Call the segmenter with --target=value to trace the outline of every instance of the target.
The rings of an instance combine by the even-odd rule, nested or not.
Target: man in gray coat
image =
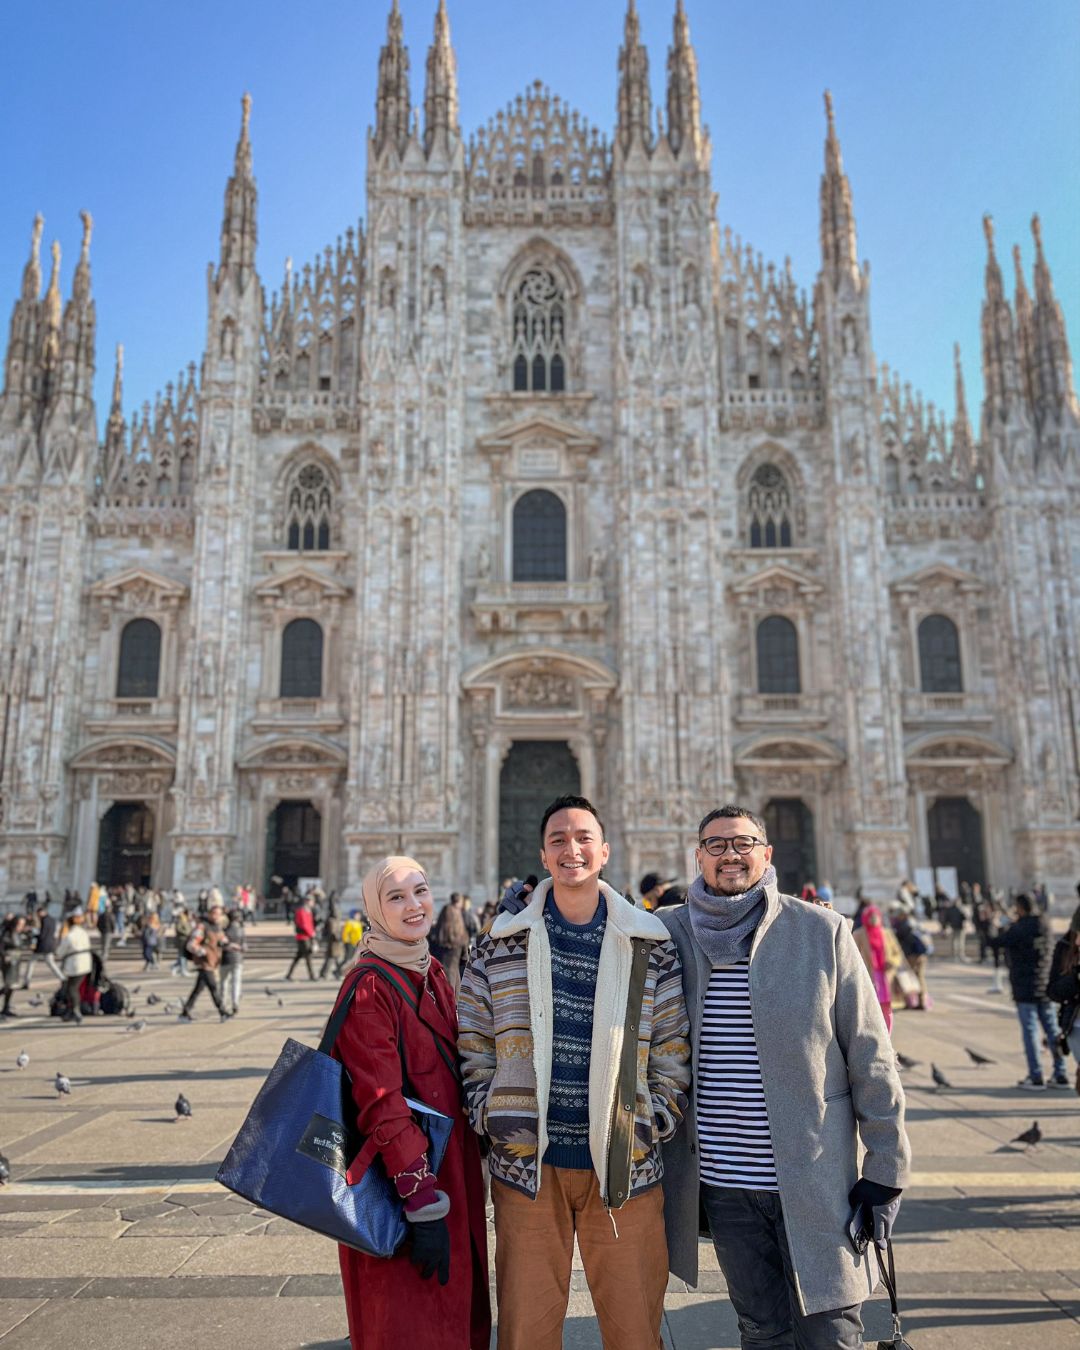
[[[911,1158],[904,1126],[904,1101],[892,1047],[874,990],[845,920],[836,913],[778,893],[764,822],[744,807],[724,806],[707,814],[699,827],[696,860],[701,873],[688,890],[688,904],[659,912],[680,954],[692,1036],[693,1088],[683,1127],[664,1148],[665,1213],[671,1273],[697,1285],[699,1209],[708,1226],[739,1322],[743,1346],[795,1347],[799,1350],[851,1350],[862,1345],[861,1305],[877,1282],[866,1251],[858,1254],[848,1233],[853,1214],[871,1236],[881,1239],[890,1234]],[[865,1150],[859,1174],[859,1142]]]

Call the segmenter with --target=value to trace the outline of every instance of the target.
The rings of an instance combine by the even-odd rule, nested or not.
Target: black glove
[[[874,1243],[884,1242],[891,1238],[893,1228],[900,1206],[902,1191],[875,1183],[865,1178],[861,1178],[850,1191],[848,1199],[853,1209],[861,1207],[864,1227]]]
[[[428,1279],[437,1273],[439,1284],[444,1287],[448,1284],[450,1272],[450,1238],[445,1217],[415,1223],[411,1225],[411,1259],[424,1279]]]

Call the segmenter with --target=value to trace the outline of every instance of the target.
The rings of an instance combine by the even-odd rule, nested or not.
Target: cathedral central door
[[[780,892],[799,895],[806,882],[817,882],[813,814],[801,799],[773,799],[769,801],[763,812],[769,843],[773,846],[772,864],[776,871]]]
[[[280,802],[268,819],[266,856],[268,875],[266,894],[271,897],[280,896],[282,886],[286,885],[295,890],[299,878],[320,877],[321,814],[309,801],[297,802]]]
[[[545,809],[557,796],[580,793],[580,774],[576,759],[565,741],[514,741],[501,769],[499,807],[499,879],[543,874],[539,859],[539,825]]]
[[[143,803],[117,803],[110,807],[101,821],[97,870],[95,879],[103,886],[149,886],[151,878],[154,831],[154,819],[151,810]]]
[[[928,829],[931,867],[936,868],[955,867],[958,880],[986,887],[982,821],[980,813],[967,798],[942,797],[935,800],[928,813]]]

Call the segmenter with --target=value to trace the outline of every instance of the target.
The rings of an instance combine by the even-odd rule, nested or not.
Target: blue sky
[[[1080,6],[1073,0],[933,0],[887,5],[866,0],[686,0],[700,65],[703,111],[712,133],[720,219],[777,264],[789,253],[798,282],[810,290],[818,264],[818,191],[824,129],[822,90],[831,88],[858,220],[860,256],[871,260],[875,352],[925,394],[952,412],[952,343],[961,342],[973,413],[979,401],[979,317],[985,255],[980,216],[990,210],[1011,290],[1011,244],[1019,241],[1031,282],[1030,214],[1036,209],[1074,350],[1080,362]],[[125,404],[129,412],[201,353],[205,338],[205,265],[217,255],[223,190],[232,160],[244,88],[253,94],[252,136],[259,191],[259,267],[268,292],[278,286],[287,254],[300,266],[364,213],[364,154],[389,0],[188,0],[181,6],[134,0],[54,0],[48,4],[7,4],[0,19],[0,84],[4,101],[0,211],[0,316],[5,322],[17,294],[34,212],[46,215],[45,240],[61,239],[65,293],[78,251],[81,207],[96,217],[92,259],[98,314],[98,414],[106,416],[114,343],[126,347]],[[471,131],[538,77],[602,129],[612,129],[624,0],[553,0],[526,5],[500,0],[448,0],[459,71],[463,130]],[[638,0],[656,100],[662,101],[674,0]],[[401,0],[412,63],[413,101],[419,104],[436,0]]]

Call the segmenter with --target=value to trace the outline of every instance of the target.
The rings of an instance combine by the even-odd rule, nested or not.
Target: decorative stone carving
[[[567,709],[574,705],[574,681],[568,677],[541,671],[527,671],[509,677],[505,687],[507,707],[515,709],[529,708],[552,709]]]

